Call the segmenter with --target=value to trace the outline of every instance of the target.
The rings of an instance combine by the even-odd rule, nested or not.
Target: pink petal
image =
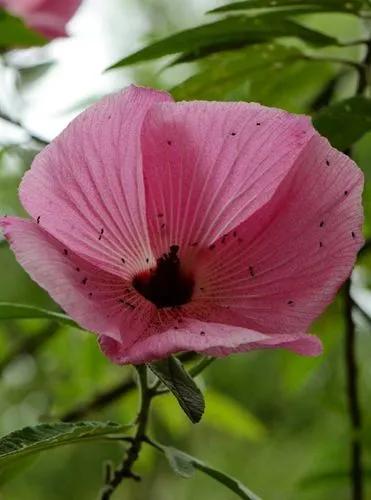
[[[0,227],[4,228],[5,236],[9,241],[18,261],[35,281],[42,287],[46,289],[53,299],[77,322],[85,328],[119,341],[123,345],[130,344],[146,330],[152,308],[150,304],[146,304],[131,287],[130,283],[97,268],[78,256],[47,233],[34,222],[13,217],[0,218]]]
[[[313,356],[320,354],[322,349],[320,340],[314,336],[303,334],[284,335],[280,334],[269,335],[245,328],[228,326],[220,323],[204,322],[193,319],[186,319],[178,329],[172,328],[159,335],[155,335],[139,340],[130,347],[124,349],[114,340],[106,338],[101,342],[102,349],[114,362],[123,364],[128,363],[139,364],[163,358],[182,351],[193,351],[219,357],[233,353],[249,351],[254,349],[275,348],[282,348],[290,350],[302,355]]]
[[[72,122],[67,129],[37,156],[30,171],[26,173],[20,188],[20,198],[25,208],[41,226],[65,245],[95,265],[109,272],[128,278],[147,267],[149,262],[154,262],[149,241],[145,211],[145,203],[141,163],[140,142],[140,131],[145,114],[154,103],[170,99],[169,94],[132,86],[126,90],[108,97],[91,107]]]
[[[1,0],[0,4],[16,15],[23,18],[27,25],[43,34],[50,39],[61,36],[66,36],[66,31],[65,29],[67,22],[73,17],[79,6],[82,0]]]
[[[314,133],[308,118],[255,104],[237,103],[193,102],[189,103],[163,103],[152,107],[144,121],[142,135],[143,163],[147,203],[147,214],[152,244],[159,256],[173,244],[180,245],[181,251],[187,246],[206,246],[245,220],[270,200],[281,181],[290,170],[297,157]]]
[[[362,172],[348,157],[330,147],[328,141],[316,135],[305,148],[292,169],[268,204],[210,248],[204,251],[196,279],[198,287],[193,307],[207,310],[210,318],[217,314],[218,320],[233,325],[238,313],[241,326],[270,334],[306,331],[312,322],[332,300],[338,288],[350,274],[358,251],[363,243],[361,228],[363,220],[361,197],[363,182]]]

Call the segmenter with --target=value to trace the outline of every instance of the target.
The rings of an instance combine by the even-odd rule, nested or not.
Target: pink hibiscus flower
[[[0,223],[20,264],[81,326],[97,333],[103,350],[114,361],[120,363],[143,363],[182,351],[195,351],[217,356],[260,348],[285,348],[306,355],[315,355],[321,352],[320,340],[307,333],[310,324],[333,298],[339,286],[350,274],[357,252],[363,243],[361,195],[363,180],[362,172],[348,157],[336,150],[314,130],[308,118],[255,104],[239,103],[189,102],[175,103],[168,94],[148,89],[131,87],[123,92],[107,97],[83,113],[58,137],[36,157],[20,188],[20,199],[33,220],[10,217],[0,219]]]
[[[81,3],[81,0],[0,0],[0,7],[4,7],[15,15],[21,17],[28,26],[39,32],[48,38],[53,39],[53,38],[66,36],[66,24],[73,16]]]

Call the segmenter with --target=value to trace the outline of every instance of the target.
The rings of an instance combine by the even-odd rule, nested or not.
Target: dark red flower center
[[[190,301],[192,296],[194,285],[194,281],[192,276],[188,275],[182,271],[180,260],[178,256],[179,246],[171,245],[169,253],[163,255],[158,259],[156,268],[143,272],[135,276],[132,283],[134,288],[143,296],[154,304],[159,308],[172,307],[180,306]]]

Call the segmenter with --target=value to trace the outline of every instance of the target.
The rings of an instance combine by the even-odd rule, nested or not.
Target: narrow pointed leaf
[[[52,311],[47,310],[33,306],[13,303],[4,302],[0,302],[0,320],[6,320],[27,319],[31,319],[35,318],[44,319],[54,320],[71,326],[79,328],[79,327],[71,318],[64,314]]]
[[[182,364],[179,360],[172,356],[165,360],[150,364],[149,366],[152,371],[171,392],[175,396],[183,410],[193,423],[197,423],[201,420],[205,407],[205,403],[202,393],[189,373],[184,368]]]
[[[246,1],[235,2],[224,5],[210,11],[210,13],[218,13],[238,10],[261,9],[280,9],[284,7],[291,7],[293,10],[297,8],[302,9],[302,13],[319,12],[334,12],[338,11],[343,12],[358,12],[363,6],[362,0],[355,0],[351,1],[347,0],[274,0],[244,0]]]
[[[357,96],[335,103],[320,111],[314,119],[313,124],[321,134],[327,137],[333,146],[339,149],[344,150],[351,146],[357,141],[366,133],[371,130],[371,99],[361,96]]]
[[[322,46],[337,44],[337,40],[334,38],[286,19],[253,18],[241,15],[235,16],[180,32],[154,43],[120,60],[108,69],[116,68],[181,52],[185,52],[189,61],[209,54],[230,48],[241,47],[255,43],[259,43],[271,40],[277,37],[297,37],[311,44]]]
[[[200,460],[177,449],[171,447],[167,447],[157,443],[150,442],[150,444],[163,453],[166,457],[170,466],[174,471],[176,473],[185,478],[190,478],[196,469],[206,474],[225,486],[239,497],[245,500],[260,500],[260,498],[239,481],[233,477],[222,472],[206,464]]]

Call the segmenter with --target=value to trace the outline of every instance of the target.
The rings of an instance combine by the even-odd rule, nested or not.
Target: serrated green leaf
[[[152,44],[117,62],[108,69],[112,69],[177,53],[185,52],[187,60],[192,60],[219,51],[237,47],[241,47],[255,43],[262,43],[278,37],[297,37],[311,44],[322,46],[337,44],[337,40],[334,38],[286,19],[253,18],[241,15],[235,16],[180,32]]]
[[[363,6],[362,0],[281,0],[247,0],[245,1],[235,2],[224,5],[210,11],[210,13],[216,13],[239,10],[260,9],[280,9],[286,7],[290,7],[293,9],[303,11],[300,13],[323,12],[358,12]]]
[[[190,375],[184,368],[181,362],[176,358],[172,356],[164,360],[154,363],[148,365],[152,371],[159,379],[172,393],[178,401],[180,406],[194,424],[200,421],[204,412],[205,404],[202,393]]]
[[[22,20],[11,15],[3,9],[0,8],[0,49],[9,49],[23,47],[38,46],[46,43],[46,39],[40,34],[32,30],[25,25]]]
[[[333,104],[319,112],[313,121],[315,128],[323,135],[328,138],[331,144],[338,149],[345,150],[356,142],[366,133],[371,130],[371,99],[361,96],[356,96]]]
[[[42,424],[32,427],[27,427],[13,432],[5,436],[0,439],[0,464],[2,467],[30,455],[53,448],[74,443],[78,443],[95,440],[117,434],[121,434],[129,429],[131,426],[108,422],[83,421],[72,423],[64,423],[60,422],[49,424]]]
[[[0,302],[0,320],[19,319],[30,319],[34,318],[54,320],[75,327],[80,328],[71,318],[64,314],[39,308],[34,306],[19,304],[4,302]]]
[[[185,478],[189,478],[193,475],[195,468],[206,474],[225,486],[231,491],[235,493],[241,498],[245,500],[260,500],[258,496],[256,495],[238,480],[233,477],[226,474],[185,453],[177,449],[171,447],[167,447],[150,441],[149,443],[164,454],[174,472]]]

